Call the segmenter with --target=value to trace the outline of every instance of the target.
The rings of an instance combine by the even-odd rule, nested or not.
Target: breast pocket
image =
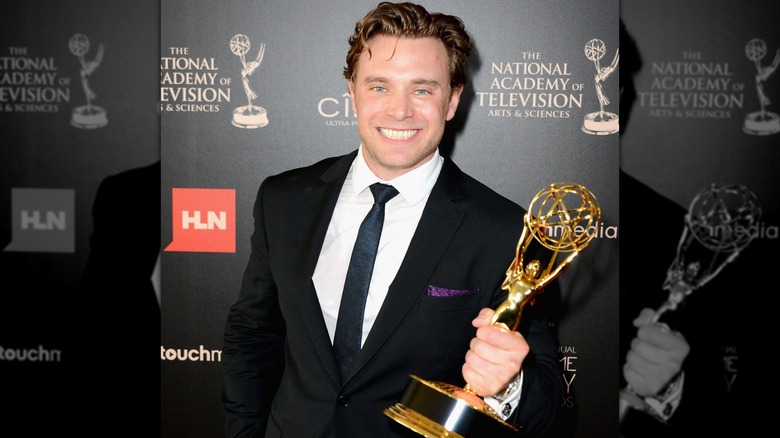
[[[433,285],[429,285],[426,294],[422,300],[421,311],[426,312],[451,312],[475,309],[474,317],[481,307],[484,298],[484,293],[477,289],[452,289]]]

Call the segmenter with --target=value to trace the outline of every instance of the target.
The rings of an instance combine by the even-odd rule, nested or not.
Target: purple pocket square
[[[429,284],[427,294],[428,296],[443,297],[449,297],[469,295],[474,294],[480,292],[477,290],[467,290],[449,289],[436,286]]]

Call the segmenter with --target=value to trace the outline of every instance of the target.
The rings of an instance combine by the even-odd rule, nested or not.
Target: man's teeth
[[[395,130],[384,128],[380,128],[380,132],[381,132],[383,136],[387,137],[394,140],[405,140],[413,136],[418,130]]]

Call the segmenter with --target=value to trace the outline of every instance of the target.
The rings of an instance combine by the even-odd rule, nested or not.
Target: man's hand
[[[634,392],[642,396],[654,396],[660,391],[680,372],[682,365],[690,350],[690,346],[682,334],[671,330],[666,325],[653,323],[655,311],[646,307],[633,322],[634,326],[638,328],[637,335],[632,341],[630,350],[627,354],[623,370],[625,379]]]
[[[508,330],[504,324],[494,325],[490,323],[495,310],[486,308],[481,310],[478,316],[472,321],[472,325],[477,329],[476,335],[470,343],[470,348],[465,357],[465,362],[462,369],[463,377],[473,391],[482,397],[491,396],[501,391],[507,385],[516,378],[530,349],[524,337],[518,332]]]

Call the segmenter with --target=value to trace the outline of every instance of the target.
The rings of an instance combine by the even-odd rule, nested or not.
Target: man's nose
[[[391,97],[389,104],[388,111],[393,117],[400,120],[409,117],[413,114],[413,98],[406,93],[397,93]]]

